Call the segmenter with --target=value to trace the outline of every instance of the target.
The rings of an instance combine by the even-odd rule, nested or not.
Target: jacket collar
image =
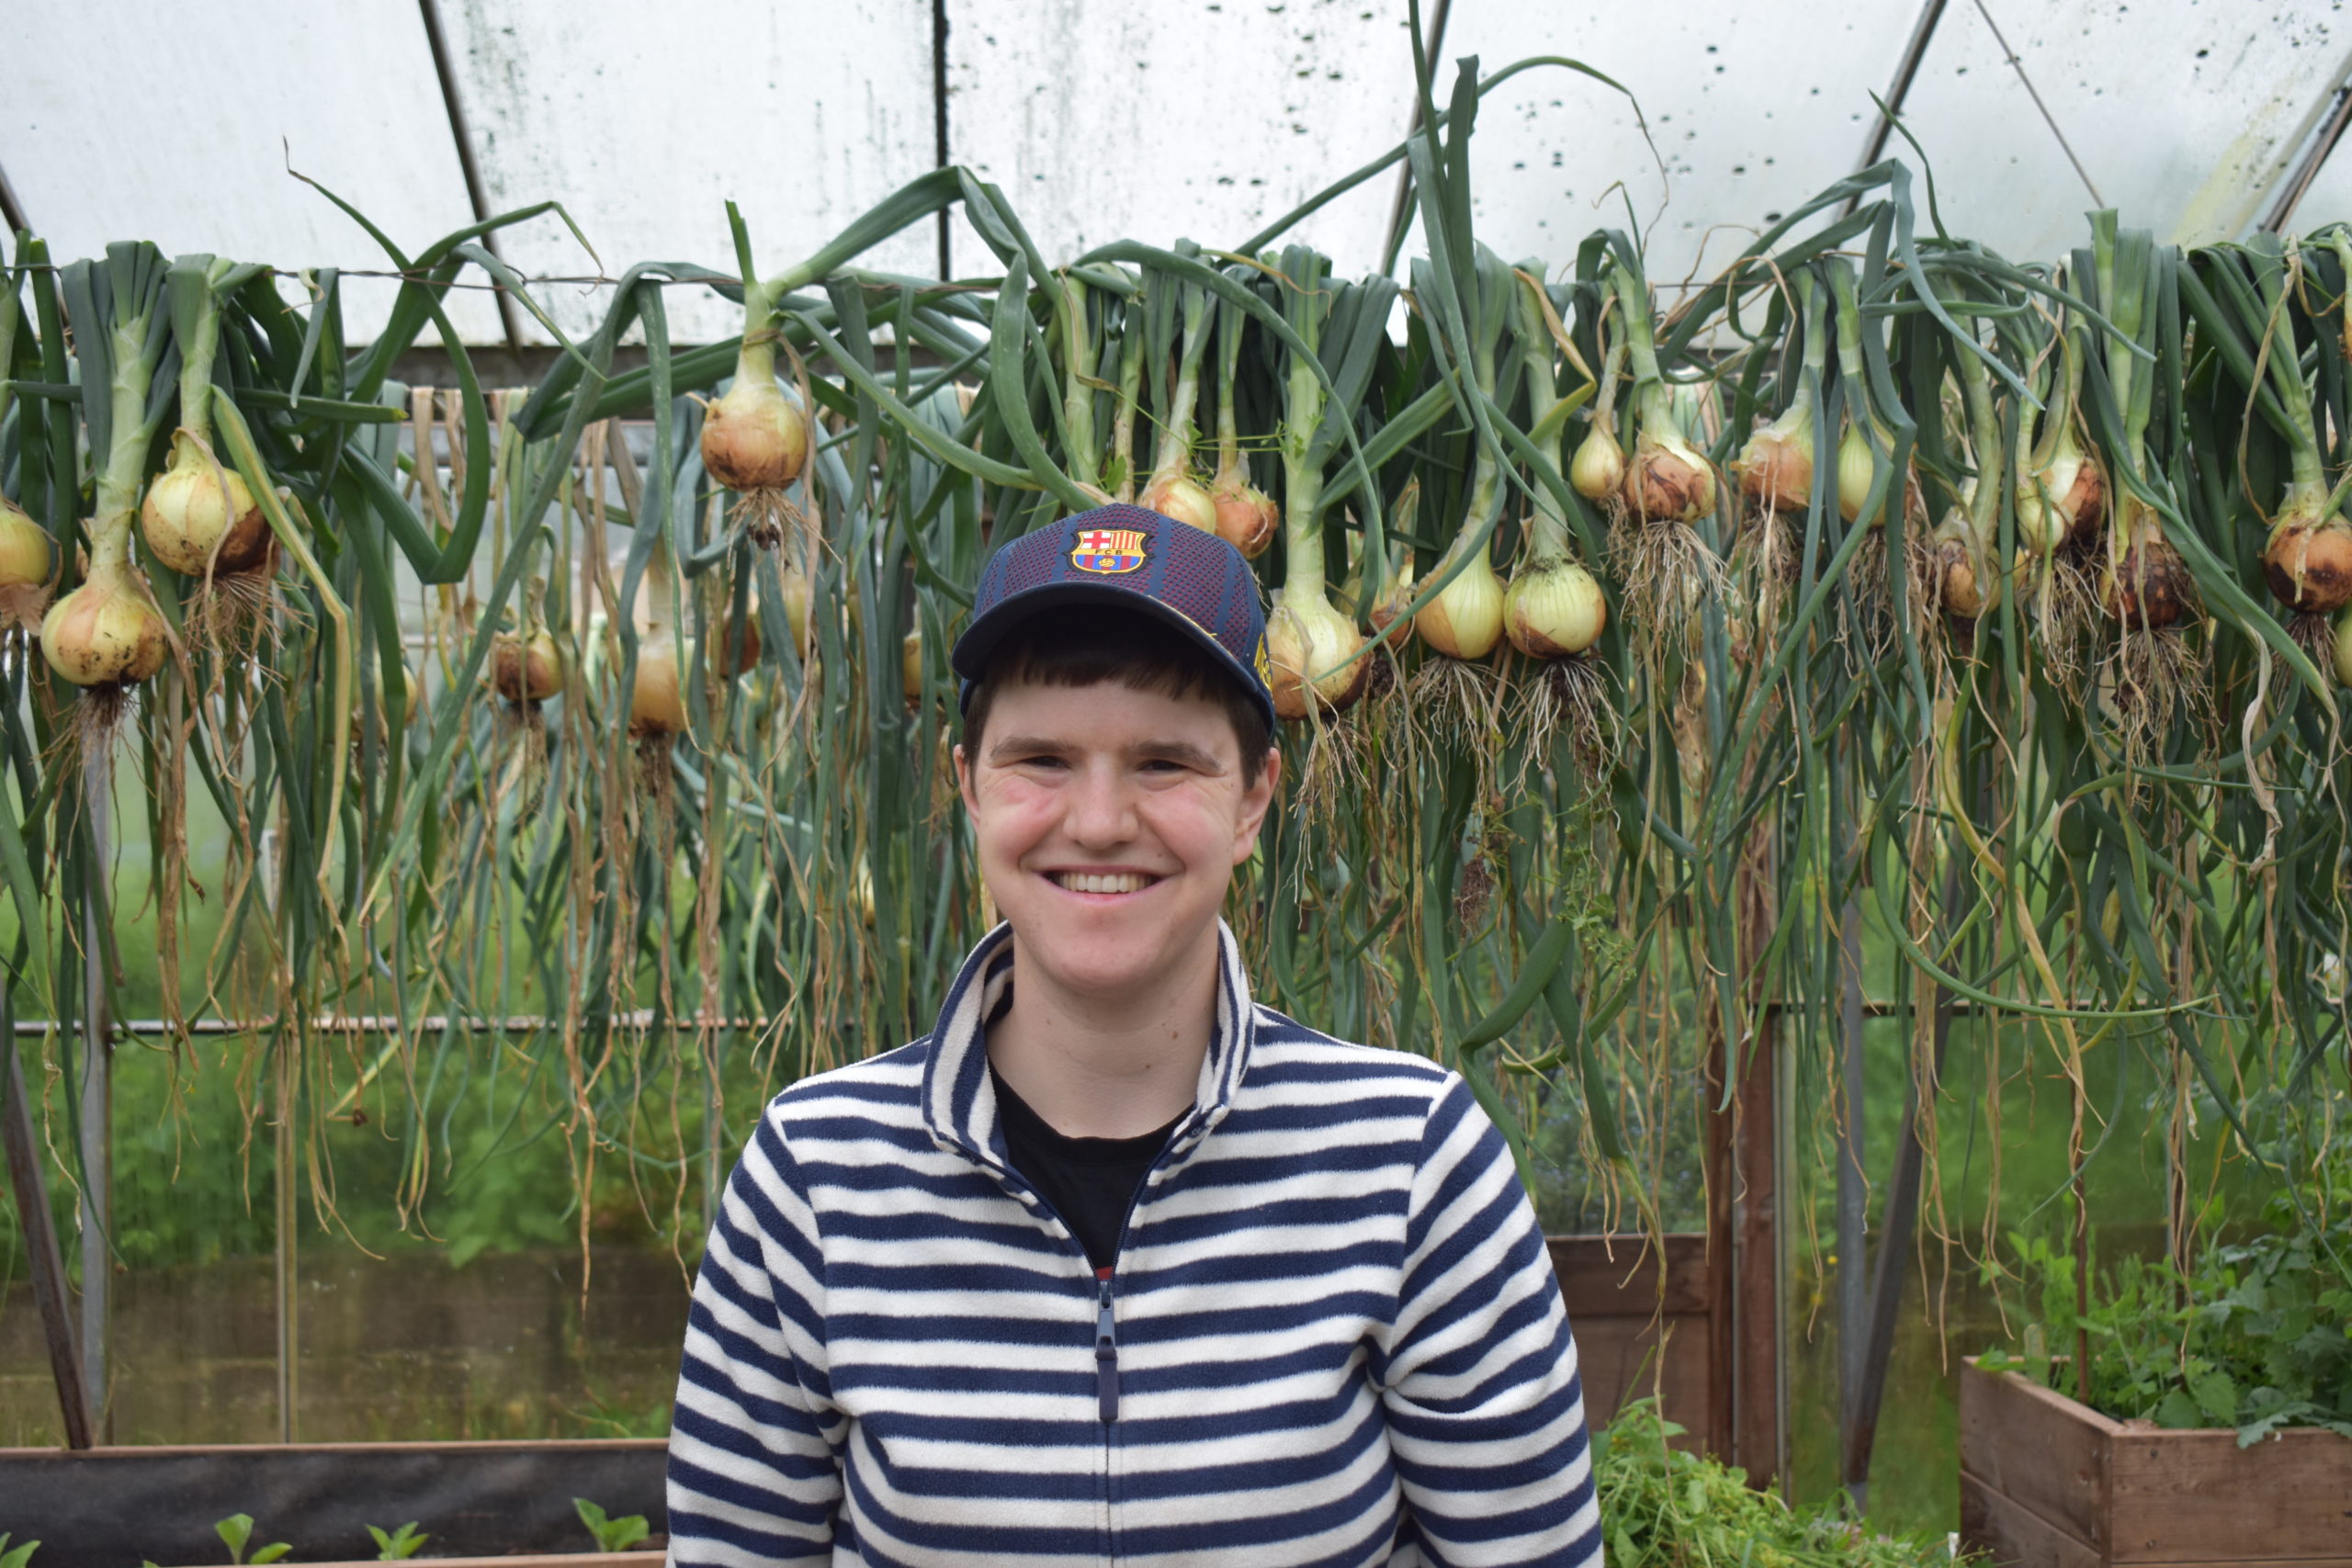
[[[929,1040],[922,1083],[925,1121],[934,1141],[994,1167],[1009,1168],[994,1085],[987,1065],[986,1025],[1006,1001],[1013,977],[1012,934],[1010,924],[1000,924],[971,952],[949,990]],[[1225,1116],[1248,1068],[1256,1030],[1254,1010],[1236,940],[1223,920],[1218,921],[1218,987],[1211,1038],[1197,1080],[1193,1108],[1171,1136],[1163,1160],[1182,1157]]]

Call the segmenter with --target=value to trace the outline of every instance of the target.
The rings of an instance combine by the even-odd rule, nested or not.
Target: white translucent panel
[[[1159,245],[1188,237],[1211,249],[1231,248],[1316,191],[1391,148],[1405,131],[1411,96],[1410,58],[1401,0],[1302,0],[1144,5],[1126,0],[947,0],[952,155],[1000,187],[1049,261],[1065,260],[1113,239],[1130,238]],[[1376,266],[1396,184],[1386,173],[1321,209],[1295,231],[1353,272]],[[994,256],[967,227],[957,227],[952,257],[958,272],[993,272]]]
[[[2344,71],[2352,31],[2337,24],[2334,6],[2204,0],[2046,0],[2039,6],[1992,0],[1992,16],[2106,204],[2118,208],[2126,226],[2152,228],[2160,239],[2201,243],[2238,232],[2262,215],[2272,177]],[[1973,4],[1951,5],[1906,104],[1906,121],[1931,158],[1946,225],[2014,258],[2056,259],[2087,240],[2084,213],[2097,205]]]
[[[1480,237],[1507,259],[1541,258],[1564,272],[1584,237],[1598,228],[1642,229],[1648,275],[1661,287],[1720,266],[1753,240],[1756,231],[1854,169],[1864,152],[1874,112],[1870,95],[1885,91],[1915,19],[1911,5],[1883,3],[1822,10],[1779,6],[1587,4],[1537,8],[1514,0],[1453,0],[1433,90],[1442,107],[1452,91],[1458,59],[1476,54],[1484,76],[1530,55],[1567,55],[1608,74],[1632,93],[1633,101],[1591,78],[1559,68],[1540,68],[1504,83],[1485,98],[1472,141],[1473,212]],[[1418,227],[1408,249],[1421,248]]]
[[[823,6],[767,0],[700,0],[683,7],[649,6],[633,0],[578,0],[558,6],[514,0],[442,0],[444,28],[490,205],[500,211],[553,197],[564,203],[611,276],[642,260],[688,261],[732,275],[736,265],[723,203],[737,200],[750,227],[757,265],[769,275],[793,265],[935,160],[931,7],[926,0],[842,0]],[[593,275],[597,265],[552,213],[501,235],[502,254],[527,275]],[[741,310],[705,288],[674,288],[665,293],[670,333],[677,343],[707,342],[741,333]],[[866,254],[864,265],[930,275],[937,270],[936,226],[927,220]],[[599,324],[610,293],[555,283],[540,298],[568,335]],[[536,322],[526,322],[526,338],[549,341]]]
[[[469,221],[469,209],[418,10],[413,4],[320,5],[300,0],[243,0],[232,8],[130,3],[0,6],[0,59],[8,62],[6,92],[0,94],[0,161],[31,222],[59,260],[100,254],[110,240],[149,238],[171,254],[202,251],[291,268],[319,265],[382,270],[391,264],[361,227],[287,171],[290,164],[355,204],[410,254]],[[387,316],[395,285],[353,280],[345,292],[346,332],[354,342],[372,339]],[[497,314],[485,295],[453,296],[447,309],[468,340],[495,339]]]

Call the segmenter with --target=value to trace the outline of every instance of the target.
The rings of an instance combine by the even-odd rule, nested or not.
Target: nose
[[[1121,768],[1107,760],[1096,760],[1080,770],[1072,788],[1063,828],[1073,842],[1095,848],[1131,841],[1137,830],[1133,787]]]

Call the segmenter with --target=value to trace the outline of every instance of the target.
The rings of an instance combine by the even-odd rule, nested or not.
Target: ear
[[[978,804],[971,768],[964,745],[958,741],[953,748],[952,756],[957,782],[957,789],[967,814],[977,817],[978,813]]]
[[[1254,851],[1262,823],[1277,792],[1281,775],[1282,757],[1278,747],[1270,747],[1258,779],[1245,789],[1240,799],[1240,810],[1236,823],[1233,864],[1238,866],[1247,862]]]

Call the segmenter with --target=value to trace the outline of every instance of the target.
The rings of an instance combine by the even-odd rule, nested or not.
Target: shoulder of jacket
[[[1255,1008],[1257,1026],[1250,1071],[1254,1079],[1262,1072],[1272,1077],[1427,1094],[1432,1100],[1441,1097],[1457,1075],[1441,1065],[1412,1052],[1346,1042],[1308,1027],[1261,1003]]]
[[[888,1052],[800,1078],[776,1094],[765,1108],[768,1120],[779,1124],[863,1113],[891,1117],[891,1112],[918,1107],[929,1043],[928,1035]]]

